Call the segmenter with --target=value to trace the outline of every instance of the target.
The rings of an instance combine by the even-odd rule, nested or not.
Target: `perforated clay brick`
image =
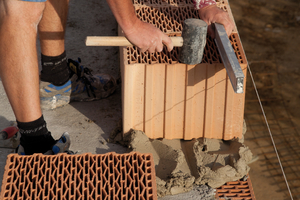
[[[176,47],[170,52],[169,53],[165,47],[162,52],[158,52],[151,54],[147,52],[143,53],[140,52],[137,48],[133,46],[134,47],[127,47],[127,60],[128,64],[137,64],[135,63],[152,64],[162,63],[171,64],[175,64],[179,63],[179,60],[178,60],[180,52],[180,48]],[[222,63],[222,61],[216,45],[212,38],[208,36],[207,38],[203,56],[202,63]],[[230,41],[235,52],[237,56],[237,58],[240,64],[242,64],[246,63],[246,59],[244,55],[240,50],[242,48],[241,44],[238,39],[237,41],[238,36],[237,33],[233,33],[230,37]],[[179,32],[178,34],[167,34],[170,36],[180,36]]]
[[[135,6],[135,11],[138,18],[145,22],[151,23],[161,30],[166,33],[173,32],[182,32],[182,25],[184,20],[190,18],[199,18],[198,10],[194,9],[194,7],[189,4],[185,4],[185,6],[174,6],[167,4],[167,6],[162,6],[156,7],[151,4],[147,6]],[[232,18],[231,14],[232,15],[230,8],[228,4],[217,4],[218,7],[227,12]],[[236,32],[236,30],[233,31]]]
[[[107,200],[152,200],[157,199],[155,175],[154,162],[151,154],[141,154],[137,153],[123,154],[109,153],[100,155],[89,154],[75,155],[60,154],[55,156],[49,155],[35,154],[32,156],[20,156],[16,154],[12,154],[8,156],[5,169],[1,191],[0,199],[4,200],[13,199],[41,199],[50,200],[55,199],[59,200],[63,199],[68,200],[88,199]]]
[[[135,7],[137,16],[143,21],[152,24],[156,27],[170,36],[181,36],[182,28],[184,20],[190,18],[199,18],[198,11],[193,8],[188,6],[180,7],[165,6],[161,7],[152,7],[152,3],[151,6],[139,6]],[[159,63],[174,64],[179,63],[178,59],[180,52],[181,47],[176,47],[169,53],[165,47],[162,52],[158,52],[151,54],[147,52],[143,53],[139,52],[136,47],[127,47],[127,64],[134,64],[138,63],[149,64],[155,64]],[[214,41],[211,37],[207,36],[207,39],[203,57],[202,63],[222,63],[222,61]],[[239,41],[237,32],[233,32],[230,37],[230,40],[240,63],[246,63],[245,55],[239,50],[243,48],[242,47]],[[228,6],[229,5],[224,4],[220,4],[219,7],[226,11]],[[145,0],[140,2],[146,2]]]
[[[246,181],[240,180],[226,183],[226,184],[218,188],[217,189],[216,195],[217,199],[223,199],[242,200],[256,200],[253,189],[250,177],[248,177],[248,179]]]
[[[191,0],[133,0],[132,2],[136,5],[143,5],[160,6],[171,6],[169,5],[176,6],[192,6],[193,8],[193,1]],[[217,4],[224,4],[228,2],[224,0],[216,0]]]
[[[193,6],[193,4],[192,0],[133,0],[133,4],[136,6],[141,6],[148,5],[161,7],[164,6],[186,6],[188,5]]]
[[[203,58],[201,64],[193,65],[187,65],[178,61],[181,48],[176,46],[170,53],[165,49],[161,52],[157,52],[152,54],[140,52],[136,47],[120,47],[121,54],[122,94],[123,124],[123,135],[132,129],[141,130],[150,138],[161,138],[172,139],[177,138],[189,140],[195,138],[203,137],[229,140],[235,137],[241,137],[243,124],[245,94],[235,94],[231,86],[215,42],[211,37],[207,36]],[[137,16],[143,21],[154,25],[169,36],[181,36],[182,29],[184,20],[190,18],[199,18],[198,11],[194,9],[192,1],[188,0],[134,0],[134,5]],[[246,76],[247,63],[236,27],[230,37],[231,44],[234,50],[245,76]],[[230,7],[227,0],[218,0],[217,6],[227,12],[232,20],[233,18]],[[120,29],[119,35],[123,35]]]

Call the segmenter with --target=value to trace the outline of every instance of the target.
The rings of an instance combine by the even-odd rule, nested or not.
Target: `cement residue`
[[[172,173],[170,177],[169,175],[166,180],[163,180],[159,178],[159,176],[158,174],[156,180],[157,182],[157,192],[159,197],[167,195],[174,195],[190,191],[191,190],[192,190],[195,179],[195,177],[194,177],[189,174],[188,174],[180,172],[176,173]]]
[[[215,195],[216,190],[206,185],[203,185],[196,187],[196,190],[199,191],[199,199],[204,200],[213,200]]]
[[[214,189],[206,185],[202,185],[200,186],[194,186],[192,190],[188,193],[183,193],[175,195],[161,197],[159,200],[184,200],[182,199],[191,200],[216,200],[215,196],[216,194],[216,189]]]
[[[243,177],[249,172],[250,168],[247,164],[252,160],[252,154],[249,148],[244,145],[236,140],[230,141],[225,141],[213,139],[205,139],[204,141],[198,140],[194,145],[194,149],[195,157],[197,162],[199,177],[195,182],[197,185],[206,184],[214,188],[218,187],[224,184],[225,182],[237,180]]]
[[[158,196],[173,195],[190,191],[196,185],[202,185],[206,184],[213,188],[216,188],[230,181],[234,181],[242,178],[247,175],[250,169],[248,165],[252,158],[252,154],[248,147],[237,141],[239,140],[226,141],[214,139],[200,139],[188,141],[180,140],[175,140],[157,139],[153,140],[148,138],[142,131],[133,130],[122,138],[122,133],[111,135],[114,142],[117,142],[129,148],[130,150],[142,153],[152,153],[153,155],[155,165]]]

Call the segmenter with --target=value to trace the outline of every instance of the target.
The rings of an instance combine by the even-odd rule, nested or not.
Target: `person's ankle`
[[[21,122],[17,121],[18,126],[21,136],[20,140],[20,144],[24,149],[26,155],[30,155],[34,153],[44,153],[50,149],[55,144],[55,140],[53,138],[51,134],[48,130],[46,126],[46,123],[42,115],[39,119],[29,122]]]
[[[41,75],[40,77],[42,81],[49,82],[56,86],[61,86],[65,84],[70,78],[71,72],[68,66],[66,55],[66,52],[64,52],[60,55],[56,56],[48,56],[41,54],[41,58],[42,68]]]
[[[26,155],[31,155],[35,153],[41,153],[43,154],[48,151],[51,150],[52,147],[55,143],[56,142],[52,136],[50,132],[47,133],[47,134],[36,136],[26,136],[22,135],[20,139],[20,144],[24,149]]]

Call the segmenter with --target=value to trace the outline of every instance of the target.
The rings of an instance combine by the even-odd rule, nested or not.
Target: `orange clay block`
[[[125,94],[123,99],[124,103],[123,112],[126,113],[131,113],[131,115],[124,118],[124,125],[126,126],[130,126],[134,125],[135,128],[139,130],[143,130],[144,128],[144,96],[145,82],[144,78],[145,70],[145,65],[143,64],[136,64],[132,65],[128,65],[124,71],[124,80],[129,80],[131,81],[126,81],[123,86],[124,88],[124,92]]]
[[[166,81],[165,104],[165,127],[164,138],[183,138],[183,132],[184,128],[183,124],[184,120],[185,98],[185,84],[186,70],[185,65],[181,64],[175,64],[171,65],[167,65],[166,70],[167,72],[166,77]]]
[[[205,113],[204,112],[204,106],[206,102],[206,71],[207,65],[198,65],[194,66],[190,65],[187,68],[186,94],[186,108],[185,112],[187,113],[185,116],[185,138],[192,138],[196,135],[202,134],[204,130],[203,128],[204,126]]]
[[[132,129],[142,130],[149,138],[184,139],[188,140],[202,137],[228,140],[242,136],[245,94],[238,94],[234,93],[214,40],[208,36],[204,52],[202,63],[197,65],[188,65],[179,63],[178,59],[180,52],[180,48],[176,47],[170,53],[164,48],[163,52],[158,52],[151,54],[147,53],[142,53],[135,47],[120,47],[121,56],[122,92],[123,122],[123,133],[125,134]],[[183,21],[188,18],[198,18],[198,11],[194,9],[191,0],[168,0],[164,1],[156,0],[134,0],[134,4],[137,16],[142,20],[152,24],[170,36],[181,36],[182,26]],[[235,51],[238,60],[246,76],[247,64],[243,49],[236,28],[230,36],[231,44]],[[216,5],[228,13],[233,20],[230,8],[226,0],[218,0]],[[244,86],[245,88],[246,79],[244,79]],[[120,31],[118,35],[123,35]]]
[[[244,200],[256,200],[250,177],[247,177],[249,178],[245,181],[241,180],[230,182],[227,183],[220,187],[216,189],[216,198],[219,199],[225,199]]]
[[[157,199],[154,162],[151,154],[142,154],[134,152],[127,154],[120,154],[112,153],[93,155],[94,154],[71,155],[64,154],[54,155],[49,155],[35,154],[31,156],[20,156],[16,154],[10,154],[7,159],[0,196],[0,200],[19,199],[69,200],[88,199],[92,199],[105,200],[109,199],[118,200],[129,200],[134,199],[149,200],[153,200]]]
[[[145,86],[145,130],[150,136],[152,138],[162,137],[164,130],[164,105],[162,102],[164,101],[165,87],[164,88],[165,82],[165,64],[157,64],[153,65],[146,65],[146,75],[145,79],[147,84]]]

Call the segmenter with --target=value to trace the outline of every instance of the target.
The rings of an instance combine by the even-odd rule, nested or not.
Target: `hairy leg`
[[[39,24],[38,28],[42,54],[48,56],[56,56],[60,55],[65,51],[64,40],[66,24],[68,11],[68,6],[69,0],[47,0],[46,5],[43,16]]]
[[[39,86],[39,79],[37,51],[36,47],[37,27],[46,4],[42,2],[30,2],[11,0],[1,0],[0,5],[0,76],[9,100],[17,120],[21,122],[29,122],[40,118],[42,114],[40,109]]]

